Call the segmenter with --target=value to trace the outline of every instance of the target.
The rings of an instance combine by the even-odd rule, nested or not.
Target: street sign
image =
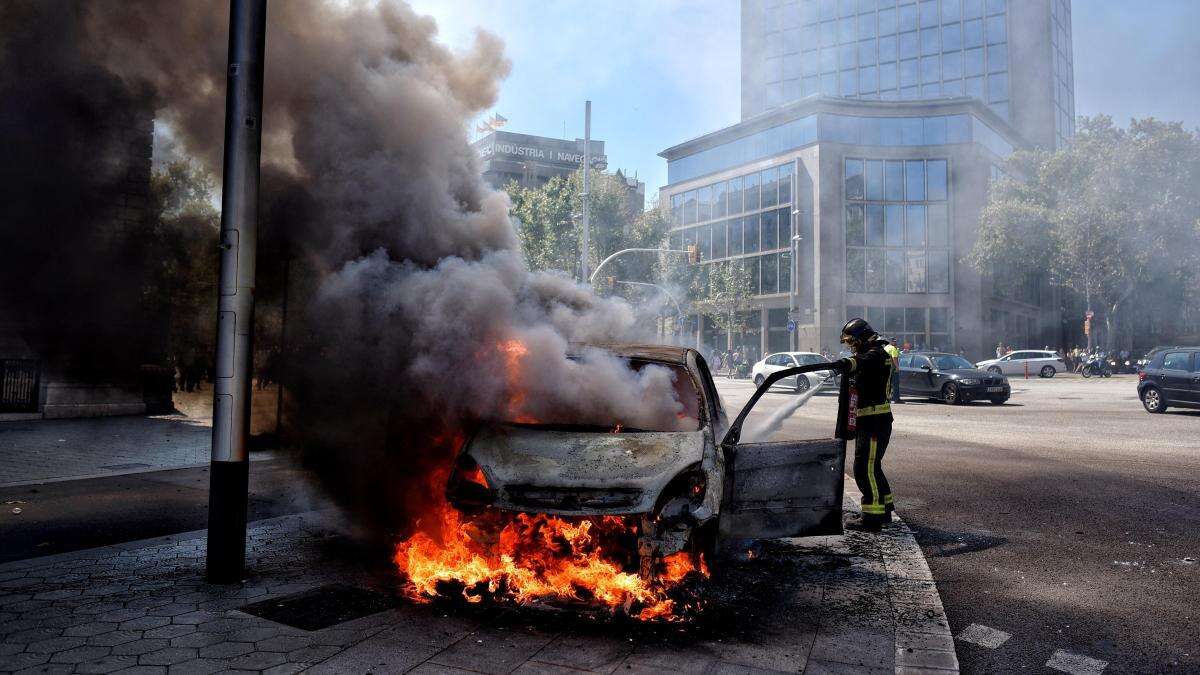
[[[790,319],[787,323],[787,330],[790,332],[795,332],[797,325],[796,327],[796,322]]]

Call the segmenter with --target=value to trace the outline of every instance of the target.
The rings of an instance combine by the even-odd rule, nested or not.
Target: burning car
[[[671,370],[686,429],[665,430],[554,424],[505,423],[482,426],[465,442],[447,484],[449,502],[464,512],[491,510],[569,518],[594,517],[630,519],[636,521],[638,575],[646,580],[668,572],[672,562],[686,554],[696,567],[715,560],[723,548],[737,540],[840,534],[845,446],[843,441],[740,442],[742,424],[751,409],[774,382],[821,365],[780,370],[767,378],[733,422],[729,423],[704,358],[694,349],[667,346],[612,346],[604,348],[636,369],[654,366]]]

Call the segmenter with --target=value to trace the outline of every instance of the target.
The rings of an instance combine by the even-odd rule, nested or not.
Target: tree
[[[582,221],[578,216],[582,211],[582,172],[577,171],[566,177],[555,177],[539,188],[523,188],[513,182],[504,187],[513,203],[509,213],[516,219],[518,233],[527,263],[533,270],[561,270],[578,275],[582,237]],[[590,228],[589,266],[593,271],[597,264],[612,253],[625,248],[655,248],[666,236],[668,225],[667,217],[656,207],[642,213],[631,207],[628,188],[621,177],[592,170],[590,184],[589,206]],[[647,281],[652,278],[654,261],[651,257],[632,258],[615,260],[605,271],[620,279]]]
[[[1106,348],[1111,351],[1119,318],[1134,296],[1155,293],[1158,286],[1190,283],[1200,262],[1200,196],[1195,188],[1200,178],[1200,138],[1177,123],[1165,123],[1152,119],[1132,120],[1128,129],[1118,128],[1104,115],[1080,119],[1079,131],[1073,142],[1054,152],[1039,150],[1014,153],[1006,168],[1008,176],[993,183],[988,202],[981,214],[979,237],[967,260],[981,272],[996,274],[999,285],[1023,275],[1044,270],[1052,281],[1082,296],[1089,310],[1101,310],[1106,328]]]
[[[734,331],[744,328],[738,314],[738,310],[744,308],[752,295],[750,274],[741,262],[727,261],[706,266],[708,271],[706,283],[701,276],[696,290],[698,299],[693,302],[693,307],[700,313],[708,317],[727,334],[727,349],[732,349],[732,335]]]
[[[152,175],[150,190],[150,212],[154,222],[152,254],[153,271],[147,290],[148,299],[166,310],[168,318],[168,349],[171,356],[187,364],[197,359],[206,360],[213,347],[217,295],[219,214],[213,203],[215,180],[207,171],[187,161],[173,162]]]

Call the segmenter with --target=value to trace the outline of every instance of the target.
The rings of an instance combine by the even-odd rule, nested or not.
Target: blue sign
[[[795,332],[796,328],[796,322],[790,319],[787,323],[787,330],[790,332]]]

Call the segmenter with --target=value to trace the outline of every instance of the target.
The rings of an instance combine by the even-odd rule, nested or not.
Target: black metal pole
[[[248,443],[250,417],[254,295],[257,237],[266,0],[231,0],[223,171],[217,354],[215,373],[213,428],[206,577],[212,583],[234,583],[241,580],[245,565],[248,474]]]

